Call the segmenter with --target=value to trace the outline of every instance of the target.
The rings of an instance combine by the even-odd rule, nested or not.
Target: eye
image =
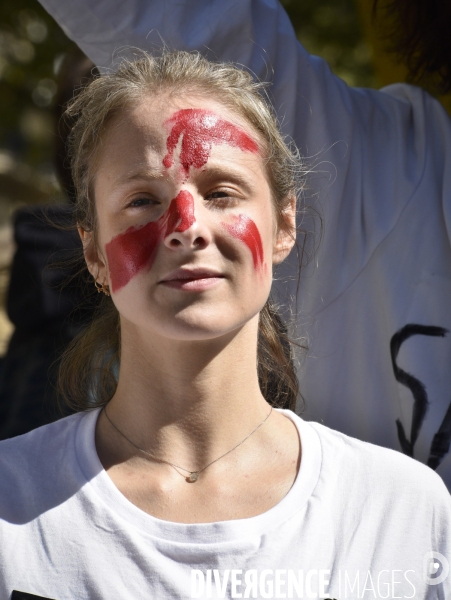
[[[218,191],[210,193],[208,197],[211,198],[221,198],[228,197],[228,193],[224,191]]]
[[[238,196],[237,192],[231,189],[225,188],[227,189],[216,190],[208,193],[204,198],[215,207],[229,206],[238,203]]]
[[[156,200],[151,198],[145,197],[138,197],[129,202],[126,207],[129,208],[129,207],[134,208],[139,208],[144,206],[155,205],[160,203]]]

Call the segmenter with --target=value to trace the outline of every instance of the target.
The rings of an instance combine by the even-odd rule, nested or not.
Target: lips
[[[224,275],[208,268],[195,268],[191,269],[187,268],[180,268],[163,277],[160,283],[167,286],[185,290],[198,291],[212,287],[224,279]]]

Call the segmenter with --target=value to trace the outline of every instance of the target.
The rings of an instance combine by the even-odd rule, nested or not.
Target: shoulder
[[[438,143],[433,135],[437,129],[441,136],[448,137],[451,129],[451,119],[441,102],[419,87],[404,83],[397,83],[385,87],[378,91],[379,98],[392,98],[397,105],[406,109],[403,114],[407,115],[411,126],[420,131],[425,128],[424,134],[427,139],[434,137],[435,143]]]
[[[451,497],[442,479],[429,467],[397,451],[367,443],[330,429],[318,423],[309,423],[319,436],[323,453],[323,467],[327,470],[339,467],[341,483],[348,489],[358,489],[360,496],[367,494],[380,502],[394,504],[399,500],[404,506],[413,505],[426,507],[444,509],[451,519]]]
[[[411,104],[420,104],[422,105],[430,101],[438,106],[441,106],[445,115],[446,112],[439,101],[437,100],[421,87],[406,83],[394,83],[380,89],[376,92],[379,94],[381,93],[392,97],[402,102],[407,102]]]
[[[76,459],[75,442],[77,429],[90,413],[78,413],[34,430],[26,434],[9,439],[0,442],[0,519],[13,520],[18,516],[25,519],[28,512],[33,513],[36,506],[43,506],[50,500],[54,503],[63,490],[66,495],[79,488],[82,475]]]
[[[78,425],[86,413],[77,413],[35,429],[25,434],[4,440],[0,441],[0,468],[5,468],[12,462],[16,464],[21,461],[28,463],[34,462],[41,453],[48,453],[50,459],[55,451],[64,451],[65,445],[69,438],[73,436]]]

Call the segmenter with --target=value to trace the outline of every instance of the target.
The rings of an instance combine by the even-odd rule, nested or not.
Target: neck
[[[122,323],[121,360],[120,375],[117,390],[108,407],[108,414],[117,426],[139,447],[155,455],[175,461],[182,459],[186,464],[199,467],[240,441],[268,414],[269,408],[260,391],[258,383],[256,339],[258,316],[239,329],[219,339],[196,341],[177,341],[157,338],[139,330]]]

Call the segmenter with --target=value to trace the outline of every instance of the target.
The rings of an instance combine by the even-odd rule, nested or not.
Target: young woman
[[[450,593],[447,559],[450,555],[451,502],[437,474],[401,454],[360,442],[316,424],[305,423],[285,406],[295,407],[296,389],[286,345],[280,342],[280,320],[268,302],[273,266],[283,260],[293,247],[299,161],[286,146],[259,88],[246,73],[228,65],[210,63],[196,54],[180,52],[124,64],[118,72],[96,79],[74,102],[68,113],[77,118],[72,135],[73,172],[78,194],[76,217],[88,269],[105,298],[104,312],[66,358],[61,377],[65,392],[82,409],[89,409],[0,445],[0,597],[20,598],[18,591],[53,599],[158,598],[346,598],[443,598]]]
[[[154,53],[163,43],[180,50],[198,50],[211,58],[238,63],[263,80],[271,80],[271,96],[285,134],[291,136],[302,153],[317,160],[319,174],[310,180],[310,194],[316,193],[326,222],[314,270],[305,271],[298,295],[295,286],[273,284],[281,304],[295,312],[311,342],[300,377],[309,420],[319,421],[350,436],[407,453],[436,470],[451,491],[451,412],[450,408],[451,299],[451,168],[451,119],[439,102],[419,88],[404,84],[392,85],[381,90],[352,88],[332,72],[324,59],[309,54],[299,41],[280,0],[109,0],[40,0],[65,31],[99,67],[111,67],[112,61],[137,47]],[[444,50],[450,42],[451,5],[444,1],[432,3],[427,0],[383,0],[377,6],[401,7],[386,24],[402,23],[398,33],[411,51],[412,65],[437,68],[445,85],[451,53]],[[297,262],[285,262],[282,269],[296,282]],[[302,0],[289,3],[293,11],[303,11]],[[332,2],[338,17],[341,7]]]

